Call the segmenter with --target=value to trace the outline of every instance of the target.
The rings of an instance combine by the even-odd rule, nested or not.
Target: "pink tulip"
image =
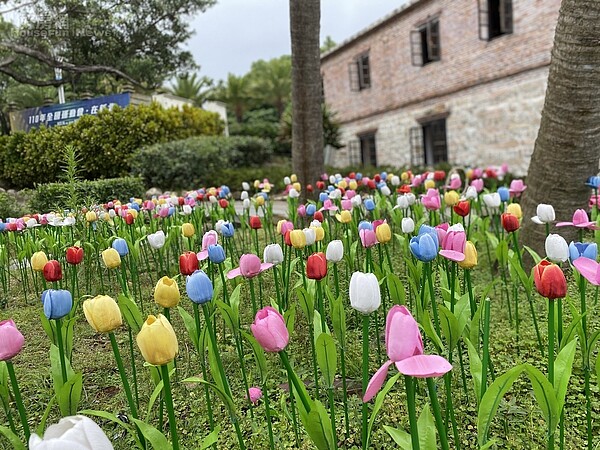
[[[510,185],[509,190],[511,196],[520,196],[522,193],[527,187],[523,182],[523,180],[517,179],[511,181]]]
[[[24,344],[24,337],[17,328],[13,320],[7,320],[0,322],[0,361],[6,361],[11,359],[20,352]]]
[[[587,228],[593,230],[598,229],[593,221],[589,221],[586,211],[582,209],[577,209],[573,215],[572,222],[560,222],[556,224],[557,227],[568,226],[574,226],[580,228]]]
[[[323,204],[323,207],[318,211],[325,211],[323,210],[332,211],[337,211],[338,209],[338,207],[334,205],[332,201],[330,199],[326,199]]]
[[[294,224],[290,221],[285,221],[281,223],[280,232],[281,235],[284,236],[286,235],[287,231],[290,231],[294,229]]]
[[[284,350],[289,341],[289,334],[283,316],[276,310],[272,307],[268,306],[256,312],[254,323],[251,326],[251,331],[254,337],[266,352],[278,352]]]
[[[480,178],[478,178],[471,181],[471,186],[473,186],[479,194],[483,189],[484,187],[484,180]]]
[[[423,181],[423,179],[422,175],[417,175],[413,177],[412,182],[410,186],[413,187],[418,187]]]
[[[473,178],[477,179],[482,177],[483,173],[483,169],[481,168],[477,168],[473,169]]]
[[[208,250],[209,246],[218,244],[218,233],[214,230],[210,230],[204,234],[202,240],[202,249],[197,255],[198,261],[202,261],[208,258]]]
[[[462,183],[461,179],[459,175],[455,175],[451,176],[450,182],[448,186],[445,187],[452,190],[457,190],[461,187]]]
[[[356,192],[354,190],[348,189],[345,194],[347,199],[350,200],[356,195]]]
[[[421,202],[426,209],[431,210],[439,210],[441,206],[441,199],[438,190],[430,188],[424,196],[422,196]]]
[[[600,286],[600,264],[593,260],[589,258],[583,257],[579,257],[573,261],[573,264],[584,278],[585,278],[592,284],[596,286]]]
[[[255,405],[257,404],[259,399],[262,398],[262,390],[258,387],[250,387],[248,390],[248,394],[247,398]]]
[[[595,195],[597,196],[592,195],[589,200],[589,201],[588,205],[591,210],[594,206],[600,207],[600,195]]]
[[[252,278],[258,275],[262,272],[272,267],[274,265],[271,263],[262,263],[259,257],[253,254],[245,254],[240,257],[240,265],[239,267],[228,272],[227,277],[228,279],[232,279],[240,275],[246,278]]]
[[[342,209],[345,210],[352,210],[352,201],[349,199],[343,199],[341,202]]]
[[[420,378],[440,377],[453,368],[446,359],[437,355],[424,355],[422,339],[417,323],[405,306],[394,305],[390,310],[386,320],[386,332],[385,337],[387,354],[390,360],[383,364],[371,379],[363,398],[363,402],[368,402],[377,394],[385,381],[390,365],[395,364],[399,372],[405,375]]]
[[[297,211],[298,215],[301,217],[306,217],[306,209],[305,205],[302,204],[298,206]]]
[[[437,234],[439,244],[443,242],[447,234],[449,228],[449,224],[446,222],[435,226],[435,230]]]
[[[167,206],[163,207],[159,210],[159,217],[164,218],[166,218],[168,215],[169,211],[169,207]]]
[[[374,230],[366,229],[361,229],[360,231],[359,229],[359,234],[361,241],[362,244],[364,248],[368,248],[372,247],[378,243],[375,231]]]
[[[464,261],[465,257],[466,235],[463,228],[459,223],[449,228],[448,232],[442,241],[442,250],[440,250],[439,254],[448,259],[455,262]]]

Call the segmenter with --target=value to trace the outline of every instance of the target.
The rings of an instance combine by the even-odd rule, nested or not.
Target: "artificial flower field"
[[[505,167],[451,172],[328,175],[306,188],[314,199],[301,204],[295,175],[285,179],[286,217],[276,217],[268,180],[231,189],[224,186],[150,199],[120,199],[70,212],[38,214],[0,222],[0,401],[0,448],[29,449],[280,449],[284,448],[371,449],[597,448],[600,323],[596,318],[600,282],[598,192],[600,176],[578,181],[591,188],[589,209],[574,209],[572,217],[556,217],[552,205],[538,205],[536,217],[523,217],[519,201],[527,185],[517,178],[504,186]],[[521,223],[532,220],[546,231],[544,255],[518,243]],[[580,241],[568,243],[555,232],[561,227],[577,227]]]

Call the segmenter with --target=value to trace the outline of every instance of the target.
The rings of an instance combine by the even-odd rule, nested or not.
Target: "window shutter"
[[[423,58],[421,46],[421,34],[419,30],[412,30],[410,34],[411,61],[413,66],[423,66]]]
[[[370,81],[370,72],[369,55],[364,55],[359,58],[358,62],[359,72],[359,85],[360,89],[369,88],[371,84]]]
[[[500,24],[501,30],[503,34],[509,34],[513,32],[513,25],[512,0],[500,0]]]
[[[359,74],[359,69],[358,62],[356,61],[352,61],[354,62],[349,63],[348,67],[349,71],[350,89],[352,91],[359,91],[360,89]]]
[[[478,8],[479,30],[479,39],[485,41],[489,40],[489,15],[488,4],[489,4],[488,0],[478,0]]]
[[[410,154],[411,164],[412,167],[424,166],[424,158],[423,135],[423,131],[421,126],[416,126],[409,129]]]
[[[360,161],[360,143],[358,139],[355,139],[348,142],[348,161],[350,166],[356,166]]]
[[[439,21],[437,20],[428,23],[427,44],[428,48],[428,52],[430,60],[435,61],[440,61],[440,44]]]
[[[433,163],[435,164],[448,161],[447,147],[446,130],[446,119],[442,119],[436,121],[431,124],[432,140],[432,145]]]

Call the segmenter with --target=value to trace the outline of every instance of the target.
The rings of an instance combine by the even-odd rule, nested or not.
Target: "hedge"
[[[77,149],[79,158],[79,175],[84,179],[110,178],[129,175],[131,155],[139,148],[161,142],[165,142],[200,135],[220,135],[224,129],[218,114],[191,107],[165,109],[155,103],[148,105],[131,106],[102,111],[96,116],[88,115],[69,125],[49,128],[43,127],[26,132],[16,132],[10,135],[0,137],[0,181],[15,188],[33,187],[37,183],[55,182],[60,179],[62,168],[61,156],[63,148],[67,145],[72,145]]]
[[[91,181],[87,180],[74,183],[76,195],[80,202],[87,205],[94,203],[104,203],[111,200],[118,199],[123,201],[127,201],[132,197],[145,198],[145,189],[141,179],[133,177],[124,177],[122,178],[104,179]],[[63,209],[70,203],[69,194],[71,192],[69,183],[49,183],[36,186],[29,203],[29,209],[33,212],[47,212],[52,210]]]
[[[272,151],[269,141],[260,138],[244,136],[224,137],[208,137],[203,136],[153,145],[139,150],[132,159],[132,174],[141,177],[147,187],[157,187],[163,189],[187,189],[224,184],[227,177],[222,174],[232,169],[264,166],[271,159]]]

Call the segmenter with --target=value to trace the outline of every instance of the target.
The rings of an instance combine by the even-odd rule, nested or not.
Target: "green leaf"
[[[560,414],[564,405],[567,389],[573,366],[573,362],[576,350],[576,340],[573,340],[563,348],[558,354],[555,360],[554,367],[554,390],[558,406],[558,414]]]
[[[425,450],[437,450],[436,430],[433,416],[427,404],[426,403],[417,421],[420,449]]]
[[[554,388],[543,373],[540,370],[529,364],[525,364],[525,370],[532,384],[533,393],[545,419],[548,424],[553,433],[554,432],[560,415],[558,409],[558,405],[554,391]]]
[[[450,352],[456,347],[460,336],[459,326],[458,321],[454,314],[443,305],[439,305],[438,309],[440,322],[441,330],[445,338],[448,345]]]
[[[202,442],[200,446],[199,450],[203,450],[207,449],[218,442],[218,435],[220,431],[220,426],[217,425],[210,434],[205,437]]]
[[[435,346],[438,353],[441,353],[443,349],[443,345],[441,340],[435,331],[427,310],[424,310],[422,316],[422,323],[421,324],[426,335],[430,338],[432,342]]]
[[[401,374],[397,372],[397,374],[388,380],[385,385],[383,389],[377,394],[371,414],[369,420],[367,431],[367,444],[369,444],[372,433],[373,426],[376,418],[383,404],[384,399],[387,394],[395,384],[399,378]]]
[[[473,386],[475,394],[478,404],[480,403],[481,397],[482,368],[482,362],[477,351],[469,339],[463,338],[467,345],[468,354],[469,358],[469,367],[473,382]]]
[[[132,421],[136,424],[146,440],[151,444],[154,450],[172,450],[172,446],[167,439],[164,434],[154,427],[139,419],[132,418]]]
[[[235,405],[232,398],[228,395],[219,387],[215,384],[209,382],[199,377],[191,377],[183,380],[183,382],[199,383],[206,385],[215,391],[215,392],[222,400],[225,404],[229,411],[230,415],[236,415]]]
[[[235,333],[237,324],[234,323],[234,314],[231,306],[227,304],[222,301],[218,299],[214,301],[218,309],[228,328]]]
[[[183,321],[185,327],[197,351],[200,352],[199,347],[198,337],[196,327],[195,320],[185,309],[178,305],[177,309]]]
[[[133,300],[126,295],[120,294],[117,302],[125,320],[135,334],[139,333],[144,322],[142,315],[138,307]]]
[[[538,264],[542,259],[538,253],[536,251],[531,248],[527,246],[523,246],[526,251],[530,254],[534,261],[534,264]]]
[[[317,361],[327,387],[332,388],[335,378],[337,363],[336,345],[332,337],[326,333],[322,333],[317,337],[316,344]]]
[[[51,373],[53,380],[54,389],[57,396],[63,385],[63,381],[60,360],[60,355],[59,348],[52,344],[49,351],[51,366]],[[74,374],[69,360],[65,358],[67,380],[71,378]]]
[[[478,413],[477,424],[478,422],[478,442],[480,446],[484,444],[488,441],[489,428],[503,397],[512,386],[515,381],[524,369],[524,365],[518,365],[509,370],[505,373],[497,377],[495,381],[489,386],[481,401]]]
[[[384,428],[397,445],[403,450],[412,450],[413,448],[410,434],[403,430],[384,425]]]
[[[99,417],[105,419],[118,425],[124,429],[134,438],[140,447],[141,447],[140,443],[135,432],[133,428],[124,422],[120,420],[117,416],[111,413],[105,411],[97,410],[82,410],[77,413],[84,415],[87,415]]]
[[[160,380],[156,385],[150,398],[147,409],[146,418],[146,422],[148,422],[150,418],[151,411],[153,407],[156,400],[163,390],[164,384],[163,380]],[[168,375],[171,376],[171,374]]]
[[[6,403],[8,403],[10,399],[9,395],[9,391],[8,384],[9,383],[8,370],[5,361],[0,361],[0,398]]]
[[[21,441],[19,437],[15,433],[14,434],[10,428],[0,425],[0,433],[9,441],[12,446],[14,450],[26,450],[25,445]]]
[[[40,311],[40,314],[39,314],[41,322],[42,327],[50,340],[52,344],[57,345],[56,338],[56,334],[54,325],[49,321],[43,312],[44,311]]]
[[[333,432],[331,427],[331,423],[326,410],[320,401],[314,400],[312,403],[311,410],[307,415],[304,423],[307,433],[318,450],[330,450],[334,448],[333,436]]]
[[[233,321],[236,325],[236,329],[239,329],[240,320],[239,316],[240,294],[242,285],[238,284],[231,293],[229,297],[229,304],[231,308],[233,315]]]
[[[296,303],[293,303],[283,315],[286,326],[287,329],[290,335],[292,335],[294,331],[295,322],[296,310]]]
[[[63,417],[73,415],[75,415],[77,411],[81,397],[82,387],[82,373],[76,373],[69,377],[67,381],[60,389],[57,393],[57,399],[60,411]]]
[[[501,240],[498,244],[495,251],[496,251],[496,255],[498,262],[501,266],[505,266],[508,260],[508,244],[506,240]]]
[[[46,427],[46,423],[51,410],[56,401],[56,395],[53,395],[45,409],[44,413],[36,430],[36,434],[40,436],[42,436]]]
[[[391,299],[394,304],[405,305],[405,291],[404,286],[401,281],[399,277],[393,273],[388,273],[386,277],[387,285],[389,293]]]
[[[518,255],[514,252],[513,257],[509,260],[511,266],[517,274],[520,280],[523,287],[529,292],[531,292],[533,286],[533,282],[531,277],[527,275],[521,266],[518,257]]]
[[[346,326],[346,314],[344,305],[341,296],[337,298],[331,297],[330,301],[332,324],[334,332],[341,346],[345,346]]]
[[[309,323],[313,322],[314,312],[314,301],[313,296],[310,295],[307,290],[302,287],[296,288],[296,293],[298,297],[300,307],[303,312]]]
[[[242,335],[251,345],[253,352],[260,374],[261,384],[264,384],[267,376],[267,364],[264,350],[261,346],[252,335],[242,330],[241,333]]]

